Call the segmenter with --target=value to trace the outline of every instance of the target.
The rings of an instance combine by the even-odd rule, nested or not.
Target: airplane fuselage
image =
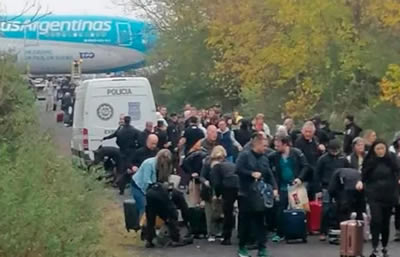
[[[82,73],[94,73],[118,71],[139,67],[143,64],[146,53],[155,41],[155,32],[148,23],[123,18],[102,16],[59,16],[49,15],[31,23],[32,17],[24,16],[9,22],[0,22],[0,51],[6,51],[17,55],[19,65],[27,65],[31,74],[55,74],[70,73],[73,60],[82,60]]]

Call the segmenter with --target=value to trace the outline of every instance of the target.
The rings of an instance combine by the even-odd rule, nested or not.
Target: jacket
[[[295,148],[291,148],[290,150],[289,157],[293,162],[293,169],[294,177],[304,181],[306,180],[308,172],[309,172],[309,166],[305,156],[300,150]],[[281,155],[283,155],[279,152],[273,152],[268,156],[271,166],[272,170],[278,185],[279,185],[282,178],[282,173],[280,163]]]
[[[234,133],[235,138],[238,142],[240,145],[244,147],[249,141],[250,143],[252,132],[250,130],[246,129],[238,129],[240,130],[235,130]]]
[[[168,127],[167,130],[168,135],[168,139],[171,143],[171,148],[173,149],[177,147],[178,145],[181,134],[181,132],[178,124],[173,122],[170,122]]]
[[[208,155],[210,155],[215,146],[219,145],[219,144],[218,140],[214,141],[215,142],[210,142],[207,138],[203,138],[205,139],[202,139],[201,143],[201,147],[206,151]]]
[[[252,173],[257,171],[261,173],[263,178],[265,182],[273,186],[274,189],[277,189],[277,184],[275,178],[272,173],[269,162],[268,158],[264,154],[260,154],[256,153],[251,150],[243,150],[239,155],[236,164],[236,172],[239,178],[239,195],[243,197],[252,198],[250,191],[250,187],[255,180],[252,176]]]
[[[135,167],[140,167],[143,162],[148,159],[156,156],[158,152],[158,149],[152,150],[151,150],[145,146],[140,148],[135,152],[135,154],[132,160],[132,165],[137,166]]]
[[[156,183],[157,179],[156,168],[156,158],[154,157],[148,159],[144,161],[138,170],[133,176],[132,178],[135,183],[141,190],[145,195],[148,188],[151,184],[152,184]]]
[[[182,164],[182,168],[184,172],[190,175],[194,173],[196,173],[200,174],[203,166],[203,160],[206,158],[207,154],[205,151],[201,150],[193,152],[192,152],[187,155],[184,159]]]
[[[223,146],[225,148],[228,157],[233,155],[234,149],[234,147],[241,147],[234,137],[234,133],[230,130],[228,129],[223,132],[220,130],[218,130],[218,138],[219,144]]]
[[[150,134],[154,134],[146,129],[145,130],[139,133],[138,139],[138,143],[139,147],[144,147],[146,144],[147,139]]]
[[[126,153],[126,152],[135,150],[137,148],[139,133],[140,135],[140,131],[130,125],[123,125],[118,128],[113,134],[109,136],[104,138],[105,139],[110,139],[115,137],[117,138],[116,143],[119,146],[121,153]]]
[[[347,168],[351,167],[346,157],[342,154],[340,154],[336,156],[330,154],[330,153],[326,153],[318,159],[317,167],[315,172],[315,176],[314,176],[317,188],[315,189],[319,192],[321,192],[322,188],[327,189],[335,171],[340,168]]]
[[[219,197],[222,193],[224,189],[238,189],[239,187],[239,179],[236,173],[236,167],[233,163],[226,161],[222,162],[214,165],[211,170],[211,184],[214,189],[216,196]]]
[[[357,170],[361,172],[362,166],[362,161],[364,160],[361,160],[361,164],[360,166],[360,161],[358,156],[354,153],[352,153],[352,154],[348,156],[348,160],[350,164],[350,167]]]
[[[300,136],[296,141],[294,145],[297,148],[302,151],[306,158],[309,164],[312,169],[315,169],[318,159],[321,155],[321,153],[318,148],[318,144],[315,138],[310,141],[306,140],[303,136]]]
[[[341,194],[346,191],[355,191],[357,182],[361,180],[361,175],[359,171],[358,173],[358,170],[351,168],[339,168],[341,169],[337,169],[333,175],[328,188],[329,193],[332,197],[336,198],[340,198]]]
[[[375,158],[371,160],[366,160],[363,165],[362,174],[362,180],[364,184],[365,192],[368,202],[377,202],[389,206],[393,206],[398,204],[399,195],[399,187],[398,183],[399,177],[399,167],[397,158],[391,153],[388,158]]]
[[[347,125],[346,124],[344,135],[344,141],[343,145],[344,153],[346,153],[348,156],[352,151],[352,144],[354,139],[359,136],[362,131],[363,130],[354,123],[352,123]]]

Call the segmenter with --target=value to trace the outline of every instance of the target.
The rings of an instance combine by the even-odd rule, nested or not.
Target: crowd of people
[[[238,231],[239,243],[238,256],[249,257],[248,248],[255,245],[260,257],[269,256],[266,245],[267,233],[274,233],[272,241],[279,242],[285,238],[283,212],[290,207],[288,189],[293,186],[305,186],[309,199],[322,201],[323,207],[320,231],[320,240],[325,242],[331,228],[337,228],[341,221],[349,220],[352,213],[357,213],[357,219],[362,219],[366,212],[370,217],[370,231],[373,250],[371,257],[379,256],[378,248],[381,243],[383,257],[388,257],[387,247],[389,242],[390,221],[394,210],[395,216],[396,241],[400,241],[400,208],[399,199],[400,177],[400,133],[389,144],[377,138],[377,134],[371,130],[364,131],[357,125],[353,116],[346,115],[343,132],[332,131],[327,122],[316,116],[307,121],[298,130],[293,119],[286,117],[273,135],[263,114],[258,114],[252,119],[244,119],[237,111],[228,116],[223,114],[219,105],[201,111],[187,104],[182,115],[174,113],[169,115],[166,107],[159,107],[159,117],[157,123],[147,122],[144,132],[131,126],[130,117],[121,115],[120,126],[115,133],[103,139],[116,138],[120,151],[117,168],[118,177],[116,181],[122,194],[129,183],[139,214],[147,217],[146,248],[154,247],[155,225],[156,215],[164,220],[168,226],[174,246],[184,245],[195,232],[191,229],[193,221],[189,209],[195,207],[204,207],[208,241],[213,242],[220,236],[222,245],[230,245],[235,222],[235,206],[238,205]],[[259,202],[257,187],[259,180],[270,186],[275,202],[274,207],[265,209]],[[178,227],[178,209],[189,232],[181,238]],[[179,188],[171,186],[169,177],[174,173],[181,177]]]

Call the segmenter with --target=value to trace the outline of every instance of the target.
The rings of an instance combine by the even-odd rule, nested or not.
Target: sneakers
[[[320,234],[319,240],[322,242],[326,241],[327,238],[326,235],[322,234],[321,236]]]
[[[231,240],[229,239],[224,239],[221,243],[221,245],[223,245],[227,246],[231,245]]]
[[[238,257],[251,257],[249,254],[248,250],[245,248],[239,248],[238,253]]]
[[[272,237],[271,241],[272,239],[272,242],[278,243],[282,241],[284,239],[280,237],[281,236],[275,235],[276,236]]]
[[[370,256],[371,257],[378,257],[379,254],[377,250],[376,249],[374,250],[373,251]]]
[[[215,242],[216,240],[215,236],[209,236],[207,240],[207,241],[211,243],[211,242]]]
[[[388,250],[385,248],[383,248],[382,251],[382,257],[389,257]]]
[[[146,248],[151,249],[149,248],[153,248],[156,246],[151,242],[146,242],[145,247]]]
[[[258,252],[258,257],[270,257],[270,256],[266,248],[262,248],[264,249],[260,249]]]

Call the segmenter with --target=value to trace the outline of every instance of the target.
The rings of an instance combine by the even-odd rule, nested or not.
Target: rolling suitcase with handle
[[[207,225],[206,220],[205,209],[200,207],[192,207],[194,208],[189,208],[189,221],[191,228],[191,233],[193,234],[195,238],[199,238],[204,237],[207,235]]]
[[[363,221],[350,220],[340,223],[341,230],[340,241],[340,257],[363,257],[363,245],[364,241],[363,228]]]
[[[302,240],[305,244],[307,241],[307,221],[305,211],[301,209],[293,209],[289,210],[285,210],[283,214],[284,215],[283,219],[284,229],[284,235],[287,243],[288,243],[292,240]]]
[[[310,202],[310,212],[307,213],[307,219],[308,231],[311,235],[320,231],[321,218],[322,212],[322,202],[318,200]]]
[[[137,231],[140,229],[139,222],[139,218],[135,200],[131,199],[127,200],[125,200],[123,204],[124,210],[125,222],[125,226],[128,232],[131,230],[133,230]]]

